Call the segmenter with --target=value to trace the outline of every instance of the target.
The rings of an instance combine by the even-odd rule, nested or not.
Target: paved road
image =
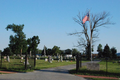
[[[68,73],[68,70],[72,69],[76,67],[75,65],[67,65],[69,66],[64,66],[53,68],[38,70],[33,72],[23,73],[8,74],[4,74],[0,75],[0,80],[87,80],[87,79],[73,75]],[[81,64],[84,65],[86,65],[86,63]],[[97,62],[99,61],[95,61],[95,63]]]

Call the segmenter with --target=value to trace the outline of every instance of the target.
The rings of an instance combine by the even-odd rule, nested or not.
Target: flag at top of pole
[[[89,21],[89,11],[85,17],[84,17],[82,21],[83,21],[83,25],[86,21]]]

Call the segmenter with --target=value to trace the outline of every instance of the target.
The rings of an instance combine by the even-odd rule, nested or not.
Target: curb
[[[18,72],[6,71],[0,71],[0,73],[5,73],[9,74],[13,73],[17,73]]]
[[[120,78],[112,77],[99,76],[95,76],[85,75],[75,75],[77,76],[87,78],[95,78],[108,79],[113,79],[120,80]]]

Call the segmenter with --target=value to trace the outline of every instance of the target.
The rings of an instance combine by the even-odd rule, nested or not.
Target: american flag
[[[87,13],[87,15],[83,18],[82,22],[83,20],[83,24],[87,21],[89,21],[89,13]]]

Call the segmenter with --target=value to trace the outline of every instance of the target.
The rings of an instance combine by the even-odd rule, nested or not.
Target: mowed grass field
[[[117,62],[117,60],[114,64],[113,61],[108,61],[107,64],[107,73],[106,70],[106,61],[101,61],[100,63],[99,61],[100,69],[101,70],[97,71],[87,70],[87,67],[86,66],[82,66],[82,69],[81,67],[78,73],[76,73],[75,69],[68,71],[73,74],[87,75],[101,76],[114,77],[120,78],[120,63]]]

